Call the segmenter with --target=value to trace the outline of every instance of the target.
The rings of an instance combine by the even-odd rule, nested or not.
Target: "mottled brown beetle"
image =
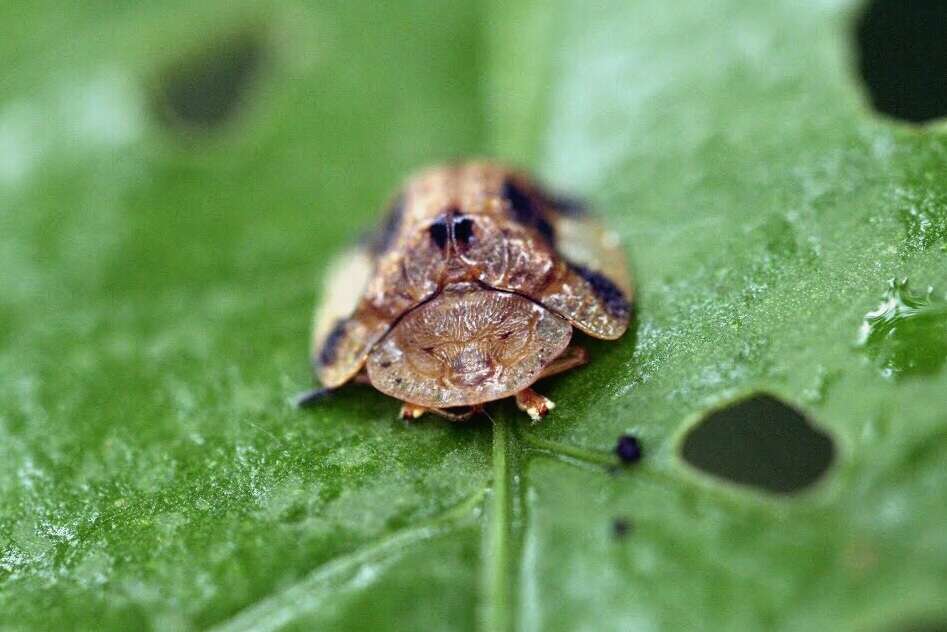
[[[537,421],[555,405],[530,387],[536,381],[586,363],[586,350],[570,343],[573,327],[596,338],[617,339],[626,331],[631,315],[632,285],[617,235],[604,229],[575,202],[549,195],[522,173],[485,161],[431,168],[410,179],[391,206],[390,214],[376,237],[341,255],[328,268],[321,306],[316,309],[313,342],[313,365],[324,387],[299,397],[302,406],[350,381],[364,382],[403,402],[402,417],[412,420],[429,411],[454,420],[466,419],[488,402],[515,395],[518,406]]]

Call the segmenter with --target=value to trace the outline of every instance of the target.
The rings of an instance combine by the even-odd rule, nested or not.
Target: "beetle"
[[[587,351],[571,342],[573,329],[598,339],[616,340],[626,331],[632,316],[633,287],[617,234],[607,230],[576,201],[551,194],[523,172],[486,160],[428,168],[410,178],[391,203],[386,218],[375,235],[341,254],[328,266],[321,299],[313,317],[312,366],[323,387],[301,395],[297,403],[307,406],[350,381],[365,383],[402,402],[401,417],[414,420],[429,411],[452,420],[466,419],[490,402],[514,395],[518,407],[538,422],[555,404],[531,388],[536,381],[587,363]]]

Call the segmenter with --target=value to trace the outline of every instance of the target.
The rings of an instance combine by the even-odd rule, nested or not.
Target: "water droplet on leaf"
[[[888,379],[911,375],[933,374],[939,371],[947,360],[947,304],[934,301],[932,287],[922,296],[909,291],[907,280],[896,281],[892,278],[880,305],[866,314],[858,333],[857,343],[876,363],[882,375]]]

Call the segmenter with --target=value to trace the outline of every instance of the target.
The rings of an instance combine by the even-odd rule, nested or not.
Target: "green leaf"
[[[170,2],[17,5],[0,7],[0,49],[6,62],[0,95],[0,626],[6,629],[669,629],[887,630],[947,620],[947,374],[944,339],[947,292],[947,140],[943,126],[907,127],[872,112],[855,73],[851,33],[858,6],[852,2],[538,2],[258,3]],[[426,163],[484,154],[528,166],[557,188],[585,196],[625,241],[637,282],[636,325],[619,343],[587,341],[591,364],[540,385],[559,406],[540,426],[529,425],[508,401],[489,408],[496,423],[397,422],[395,401],[356,385],[311,411],[297,411],[288,400],[311,384],[306,350],[314,287],[328,257],[372,225],[399,179]],[[713,439],[732,452],[745,485],[687,464],[680,452],[694,425],[716,410],[734,434]],[[803,459],[809,436],[832,439],[834,461],[818,481],[787,495],[766,492],[753,468],[778,479],[778,458]],[[645,448],[641,463],[618,468],[612,450],[621,433],[634,433]],[[743,433],[764,420],[780,433]]]

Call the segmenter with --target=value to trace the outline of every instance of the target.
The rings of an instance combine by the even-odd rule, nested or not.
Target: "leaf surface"
[[[0,49],[8,62],[0,92],[0,628],[649,630],[666,629],[887,630],[947,618],[947,373],[943,340],[947,297],[947,143],[942,124],[913,129],[882,118],[869,108],[854,71],[851,29],[858,6],[850,2],[489,2],[482,4],[412,0],[389,5],[183,2],[0,8]],[[540,386],[559,406],[540,426],[530,426],[509,402],[492,406],[493,424],[400,423],[395,403],[365,387],[351,387],[312,411],[295,411],[288,399],[311,384],[306,354],[315,279],[333,253],[371,227],[398,181],[417,166],[469,155],[488,155],[526,165],[560,190],[582,195],[624,239],[637,283],[637,317],[631,332],[617,344],[585,340],[593,362]],[[705,473],[682,460],[681,445],[700,418],[759,393],[771,395],[833,439],[834,462],[819,480],[795,494],[774,494]],[[639,436],[646,456],[638,465],[616,468],[612,448],[622,432]],[[729,440],[747,473],[763,448],[737,427]]]

